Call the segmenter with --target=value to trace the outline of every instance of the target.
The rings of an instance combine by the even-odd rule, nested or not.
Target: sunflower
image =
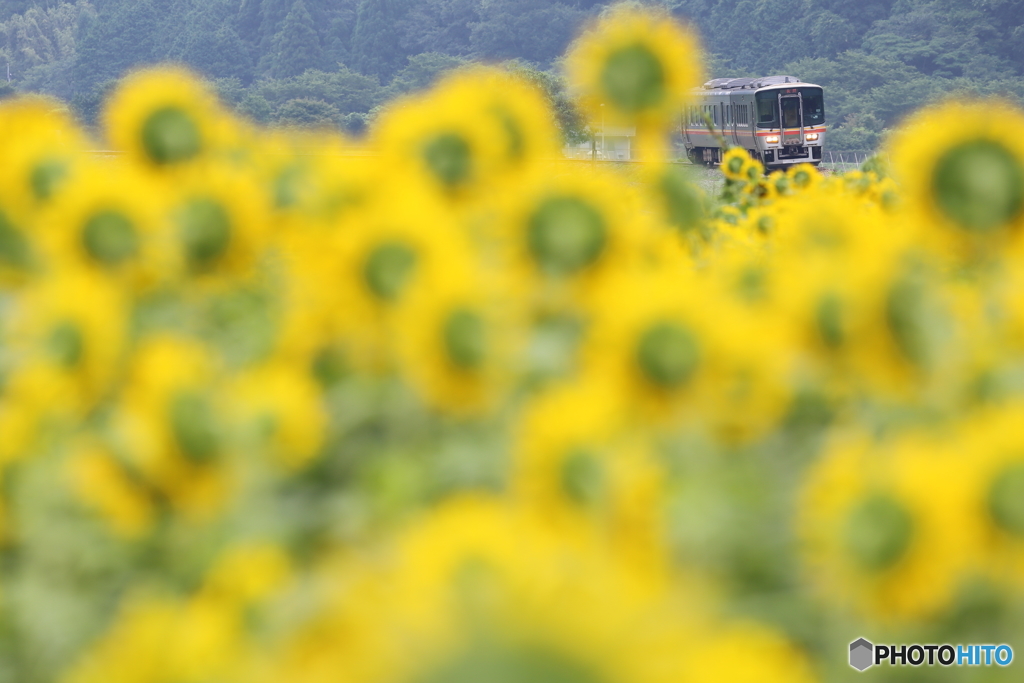
[[[395,321],[397,336],[396,352],[401,372],[428,402],[440,409],[458,415],[469,415],[492,410],[509,390],[514,375],[523,324],[515,302],[508,297],[497,277],[490,277],[475,265],[454,263],[443,270],[437,270],[422,279],[398,309]]]
[[[623,188],[612,175],[597,171],[553,165],[536,171],[517,190],[506,194],[496,238],[516,280],[539,305],[548,309],[562,309],[576,305],[587,298],[601,281],[637,258],[646,236],[641,222],[630,217],[637,208],[638,197],[631,188]]]
[[[290,469],[298,469],[306,465],[318,455],[324,445],[327,427],[327,416],[322,396],[310,372],[302,372],[286,363],[274,361],[249,369],[232,381],[228,389],[235,418],[241,422],[258,448],[266,449],[275,461]]]
[[[183,175],[176,184],[168,206],[167,221],[179,266],[185,275],[197,281],[217,283],[251,275],[269,243],[269,210],[266,197],[252,176],[223,164],[209,164]]]
[[[786,172],[792,187],[799,191],[812,189],[818,185],[822,179],[821,174],[816,167],[810,164],[798,164],[790,167]]]
[[[845,194],[838,185],[826,185],[804,192],[798,201],[787,203],[778,220],[778,258],[775,268],[779,308],[794,322],[805,349],[845,378],[879,391],[906,394],[928,376],[940,356],[941,312],[926,259],[921,259],[912,243],[913,234],[900,229],[894,218],[883,213],[876,204]]]
[[[702,58],[697,39],[690,31],[671,20],[665,13],[621,7],[611,9],[575,43],[568,54],[566,66],[571,85],[578,91],[584,108],[592,121],[601,121],[603,116],[609,123],[638,125],[661,132],[673,124],[689,96],[689,90],[699,85],[702,74]]]
[[[891,144],[893,173],[903,186],[909,215],[919,223],[926,236],[952,250],[962,244],[974,249],[1000,245],[1010,239],[1016,240],[1024,227],[1024,142],[1006,132],[1024,127],[1024,113],[1012,105],[997,101],[972,103],[952,102],[923,111],[911,118],[893,137]]]
[[[647,555],[660,553],[662,539],[660,508],[663,473],[637,435],[629,434],[619,397],[611,385],[591,378],[552,388],[529,401],[519,420],[514,451],[512,488],[516,499],[552,523],[578,523],[581,518],[590,519],[604,529],[619,547]]]
[[[436,275],[446,271],[463,272],[471,255],[465,237],[457,228],[454,217],[431,196],[409,191],[404,201],[385,203],[382,198],[366,207],[335,235],[328,258],[323,264],[323,282],[334,296],[328,322],[333,336],[345,346],[353,367],[378,370],[391,362],[394,340],[392,333],[394,312],[410,293],[436,280]]]
[[[21,292],[11,316],[8,341],[24,364],[43,363],[67,379],[72,394],[66,398],[68,403],[86,411],[107,394],[125,355],[128,329],[128,312],[124,292],[107,278],[87,271],[68,269],[46,279],[38,280]]]
[[[126,152],[131,162],[147,169],[168,169],[209,157],[221,146],[230,125],[212,93],[191,72],[175,67],[162,67],[137,71],[123,80],[107,103],[103,116],[107,139],[117,148]]]
[[[720,167],[726,178],[736,181],[745,181],[748,179],[747,170],[753,160],[747,150],[741,147],[730,147],[723,156]]]
[[[409,183],[425,188],[442,200],[455,203],[476,197],[487,181],[500,166],[508,147],[507,134],[499,127],[497,118],[482,115],[488,108],[489,100],[486,92],[450,80],[448,87],[442,86],[421,99],[406,98],[390,105],[374,128],[374,138],[382,153],[382,163],[389,174],[398,174],[398,185]]]
[[[943,448],[941,434],[934,433],[927,438],[912,433],[883,444],[860,437],[833,444],[807,474],[799,508],[798,528],[809,579],[823,597],[879,621],[910,620],[934,616],[949,606],[968,567],[969,523],[962,511],[964,477],[960,460]]]
[[[146,288],[166,278],[175,265],[169,246],[160,242],[165,232],[160,223],[161,209],[166,206],[166,194],[161,188],[120,166],[110,167],[101,163],[82,164],[81,174],[53,204],[51,209],[40,221],[48,228],[41,232],[41,238],[55,267],[90,268],[106,274],[127,278],[130,286]]]
[[[695,419],[724,361],[720,354],[722,338],[731,334],[733,322],[730,311],[710,301],[707,295],[709,284],[687,270],[666,269],[662,271],[625,271],[610,279],[595,297],[591,309],[592,322],[583,351],[584,370],[608,378],[623,395],[623,407],[644,424],[674,423],[681,418]]]
[[[343,670],[351,683],[488,680],[510,683],[572,681],[579,683],[663,683],[689,679],[695,672],[689,645],[701,631],[704,617],[698,602],[667,582],[663,573],[623,563],[584,534],[551,527],[538,517],[521,513],[494,499],[463,497],[447,502],[386,546],[389,551],[380,560],[331,564],[319,572],[321,583],[330,587],[331,595],[316,615],[294,634],[279,661],[264,672],[264,679],[308,683],[330,679]],[[789,659],[740,649],[741,664],[775,680]]]
[[[971,527],[975,566],[977,570],[999,581],[1019,589],[1021,585],[1021,570],[1024,565],[1024,443],[1019,427],[1022,405],[1016,400],[1003,406],[985,408],[963,419],[958,426],[957,438],[953,442],[962,461],[963,476],[969,482],[963,515]]]
[[[207,348],[195,341],[168,336],[145,339],[136,353],[112,421],[112,447],[122,461],[144,481],[168,499],[174,507],[189,516],[203,519],[215,511],[227,494],[232,434],[227,430],[222,392],[217,384],[217,370]]]
[[[495,129],[494,134],[502,141],[504,149],[499,161],[499,171],[522,171],[539,160],[553,158],[559,154],[558,132],[553,114],[544,95],[536,85],[513,73],[493,68],[476,68],[459,71],[439,87],[438,96],[455,97],[454,92],[464,91],[467,101],[473,96],[479,100],[478,116],[489,121]]]
[[[21,97],[0,107],[0,133],[6,142],[0,154],[0,184],[4,189],[4,204],[10,220],[17,222],[25,221],[59,195],[62,189],[75,174],[76,158],[85,148],[85,138],[61,102],[40,96]]]

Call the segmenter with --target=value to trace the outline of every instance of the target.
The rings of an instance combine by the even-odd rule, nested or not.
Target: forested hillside
[[[0,75],[9,64],[11,84],[2,90],[42,91],[64,99],[87,121],[94,120],[104,92],[131,67],[167,60],[183,61],[214,81],[225,98],[251,118],[265,123],[334,124],[359,132],[377,107],[396,95],[428,85],[437,74],[469,60],[507,61],[543,84],[559,102],[566,130],[576,128],[558,78],[558,59],[578,29],[607,4],[588,0],[127,0],[78,0],[72,3],[49,0],[0,0]],[[673,0],[665,6],[697,26],[711,56],[710,76],[734,76],[786,72],[827,86],[829,121],[838,128],[829,141],[836,149],[868,149],[907,112],[950,91],[989,93],[1024,99],[1024,2],[1012,0]]]

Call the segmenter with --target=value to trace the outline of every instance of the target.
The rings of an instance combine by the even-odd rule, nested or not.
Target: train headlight
[[[814,142],[818,140],[819,138],[819,134],[817,133],[809,133],[805,135],[805,140],[808,142]]]
[[[779,136],[769,136],[765,138],[765,140],[767,144],[777,144],[781,141]]]

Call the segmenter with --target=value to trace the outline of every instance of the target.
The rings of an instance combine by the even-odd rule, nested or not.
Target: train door
[[[779,108],[781,117],[782,137],[782,145],[801,145],[803,141],[803,134],[802,97],[799,92],[795,95],[779,96]]]
[[[738,132],[736,129],[736,109],[732,102],[732,98],[730,97],[728,102],[722,105],[728,113],[729,133],[732,139],[730,141],[734,144],[739,144],[739,137]]]

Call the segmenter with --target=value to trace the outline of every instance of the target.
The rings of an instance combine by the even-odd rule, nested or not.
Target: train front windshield
[[[798,91],[802,97],[803,107],[802,126],[815,126],[823,124],[825,120],[822,88],[813,87],[793,88]],[[769,90],[756,93],[757,115],[757,126],[761,128],[778,128],[780,115],[779,108],[779,90]],[[801,125],[798,114],[797,99],[791,94],[782,98],[783,108],[782,114],[784,127],[789,128],[797,127]]]

